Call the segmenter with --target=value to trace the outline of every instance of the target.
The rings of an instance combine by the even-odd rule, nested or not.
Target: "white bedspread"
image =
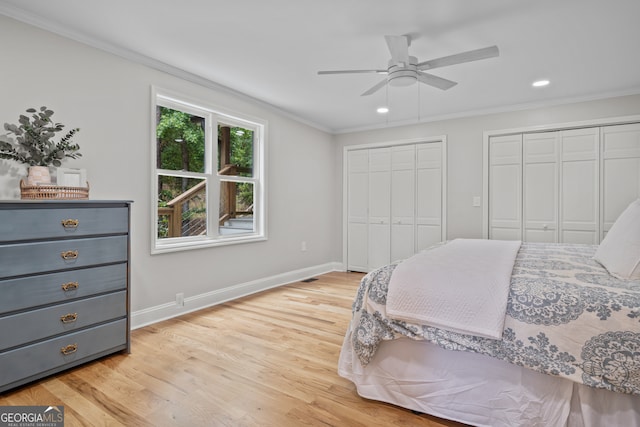
[[[455,332],[494,339],[501,339],[503,330],[512,271],[517,253],[521,245],[521,241],[509,241],[465,239],[456,239],[446,244],[418,254],[402,262],[395,269],[389,281],[386,310],[388,317],[398,320],[427,325]]]

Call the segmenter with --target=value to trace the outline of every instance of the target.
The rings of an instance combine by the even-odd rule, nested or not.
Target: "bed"
[[[362,397],[391,403],[413,410],[477,426],[640,426],[640,203],[638,199],[621,215],[600,245],[526,243],[508,243],[506,268],[484,257],[497,243],[456,240],[438,245],[405,261],[384,266],[363,276],[353,305],[353,316],[341,350],[338,373],[353,382]],[[427,287],[444,273],[425,273],[447,263],[455,265],[469,277],[461,276],[462,284],[473,282],[470,301],[454,299],[444,314],[460,305],[467,316],[467,326],[431,318],[429,310],[439,310],[451,297],[456,281],[451,279],[440,289]],[[448,261],[454,246],[476,248],[477,268]],[[480,311],[486,306],[491,317],[485,329]],[[418,281],[422,275],[428,276],[420,283],[411,283],[402,291],[400,283]],[[486,275],[493,275],[484,286],[476,284]],[[468,311],[481,310],[469,318]],[[494,292],[488,299],[482,295]],[[507,268],[508,277],[501,278]],[[506,289],[495,293],[494,288]]]

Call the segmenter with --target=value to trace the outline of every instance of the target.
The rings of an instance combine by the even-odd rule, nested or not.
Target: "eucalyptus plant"
[[[61,166],[61,160],[65,158],[76,158],[81,157],[78,144],[74,144],[71,140],[80,129],[74,128],[66,132],[57,143],[53,140],[58,132],[63,132],[64,125],[60,123],[54,123],[52,119],[54,112],[43,105],[39,111],[33,108],[25,110],[32,116],[19,115],[19,125],[4,123],[4,129],[9,133],[15,135],[15,142],[11,137],[8,141],[0,141],[0,159],[14,160],[32,166]]]

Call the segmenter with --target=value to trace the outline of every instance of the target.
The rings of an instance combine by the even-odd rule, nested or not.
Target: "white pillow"
[[[629,205],[618,218],[600,244],[593,258],[604,266],[610,274],[620,279],[630,279],[635,280],[640,279],[640,198]]]

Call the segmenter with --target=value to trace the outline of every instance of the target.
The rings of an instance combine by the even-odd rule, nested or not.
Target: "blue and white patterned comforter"
[[[475,352],[499,359],[543,373],[562,377],[594,387],[623,393],[640,395],[640,282],[619,280],[609,275],[603,267],[592,259],[597,245],[523,243],[517,256],[513,271],[502,339],[496,340],[457,333],[391,319],[386,316],[385,305],[389,279],[397,264],[385,266],[369,273],[362,280],[353,305],[353,319],[351,323],[351,340],[353,348],[364,366],[371,361],[381,341],[395,339],[403,336],[418,340],[425,340],[449,350]]]

